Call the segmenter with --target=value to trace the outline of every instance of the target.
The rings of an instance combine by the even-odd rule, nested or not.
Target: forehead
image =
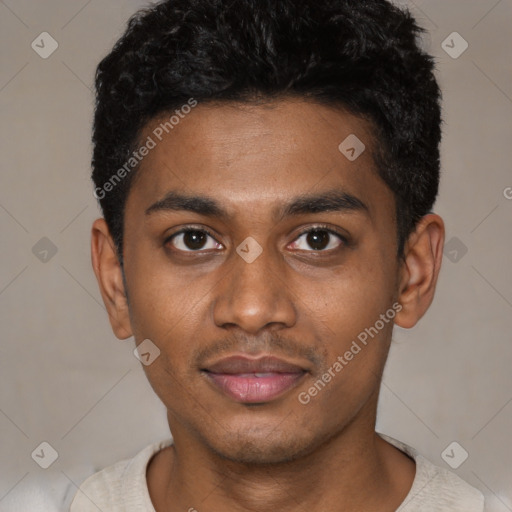
[[[146,125],[140,138],[142,143],[150,138],[155,145],[141,161],[131,195],[137,198],[136,204],[146,208],[173,189],[188,195],[215,196],[233,215],[251,209],[261,214],[268,209],[274,211],[277,204],[286,202],[290,197],[340,188],[367,204],[371,218],[378,218],[380,209],[390,209],[394,203],[392,193],[377,174],[372,155],[374,144],[369,124],[362,119],[341,110],[310,102],[290,99],[260,105],[235,103],[211,104],[199,104],[190,113],[173,118],[173,125],[168,122],[172,113],[159,116]]]

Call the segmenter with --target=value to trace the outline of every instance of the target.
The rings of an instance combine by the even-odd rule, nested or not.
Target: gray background
[[[0,102],[1,106],[0,271],[0,313],[2,332],[0,351],[0,511],[65,510],[79,483],[88,475],[123,458],[130,457],[148,444],[169,437],[163,406],[154,395],[133,352],[133,339],[121,343],[112,334],[90,265],[89,244],[91,222],[99,215],[89,179],[90,135],[93,102],[92,87],[95,66],[119,36],[129,15],[144,3],[134,0],[101,1],[7,0],[0,3],[1,27]],[[438,75],[444,97],[443,176],[436,210],[447,222],[447,243],[436,299],[428,313],[413,330],[396,329],[382,388],[378,430],[412,445],[436,464],[450,468],[440,454],[455,440],[470,454],[467,460],[454,471],[488,495],[489,510],[500,512],[512,511],[512,274],[510,270],[512,249],[512,73],[510,68],[512,0],[419,0],[407,4],[429,33],[423,44],[436,56]],[[60,45],[52,55],[43,60],[30,46],[46,30]],[[44,470],[30,456],[46,440],[58,453],[58,459]],[[457,31],[470,45],[462,55],[453,59],[442,47],[443,40],[456,51],[462,48],[451,34]],[[450,453],[454,461],[463,453],[459,447]]]

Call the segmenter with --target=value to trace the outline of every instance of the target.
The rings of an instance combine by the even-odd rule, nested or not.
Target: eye
[[[303,231],[291,245],[291,248],[309,252],[324,252],[333,250],[348,243],[347,239],[341,234],[326,226],[316,226]],[[197,252],[205,250],[222,249],[223,245],[219,243],[209,231],[203,228],[195,228],[187,227],[175,233],[166,239],[165,244],[171,244],[176,250],[184,252]]]
[[[170,244],[179,251],[188,252],[197,252],[200,250],[205,250],[223,248],[222,244],[218,243],[209,232],[204,229],[200,229],[186,228],[174,234],[166,240],[166,244]]]
[[[343,236],[335,231],[324,226],[316,226],[314,227],[302,232],[296,240],[292,244],[292,248],[311,252],[316,251],[324,252],[335,249],[343,245],[347,245],[347,239]],[[313,248],[308,250],[307,246]]]

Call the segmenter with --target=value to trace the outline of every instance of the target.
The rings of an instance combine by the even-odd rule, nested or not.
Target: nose
[[[245,259],[237,253],[233,254],[232,267],[218,285],[213,306],[214,321],[217,326],[224,327],[235,325],[246,332],[252,334],[256,334],[261,330],[268,327],[272,324],[279,324],[280,328],[293,326],[296,321],[296,311],[292,299],[291,288],[286,284],[285,263],[278,253],[264,249],[254,261]]]

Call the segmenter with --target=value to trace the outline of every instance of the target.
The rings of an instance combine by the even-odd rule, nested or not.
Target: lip
[[[308,371],[300,366],[272,356],[265,356],[257,358],[252,358],[238,355],[222,359],[208,366],[202,370],[210,382],[218,389],[230,398],[240,403],[265,403],[278,398],[297,385]]]

